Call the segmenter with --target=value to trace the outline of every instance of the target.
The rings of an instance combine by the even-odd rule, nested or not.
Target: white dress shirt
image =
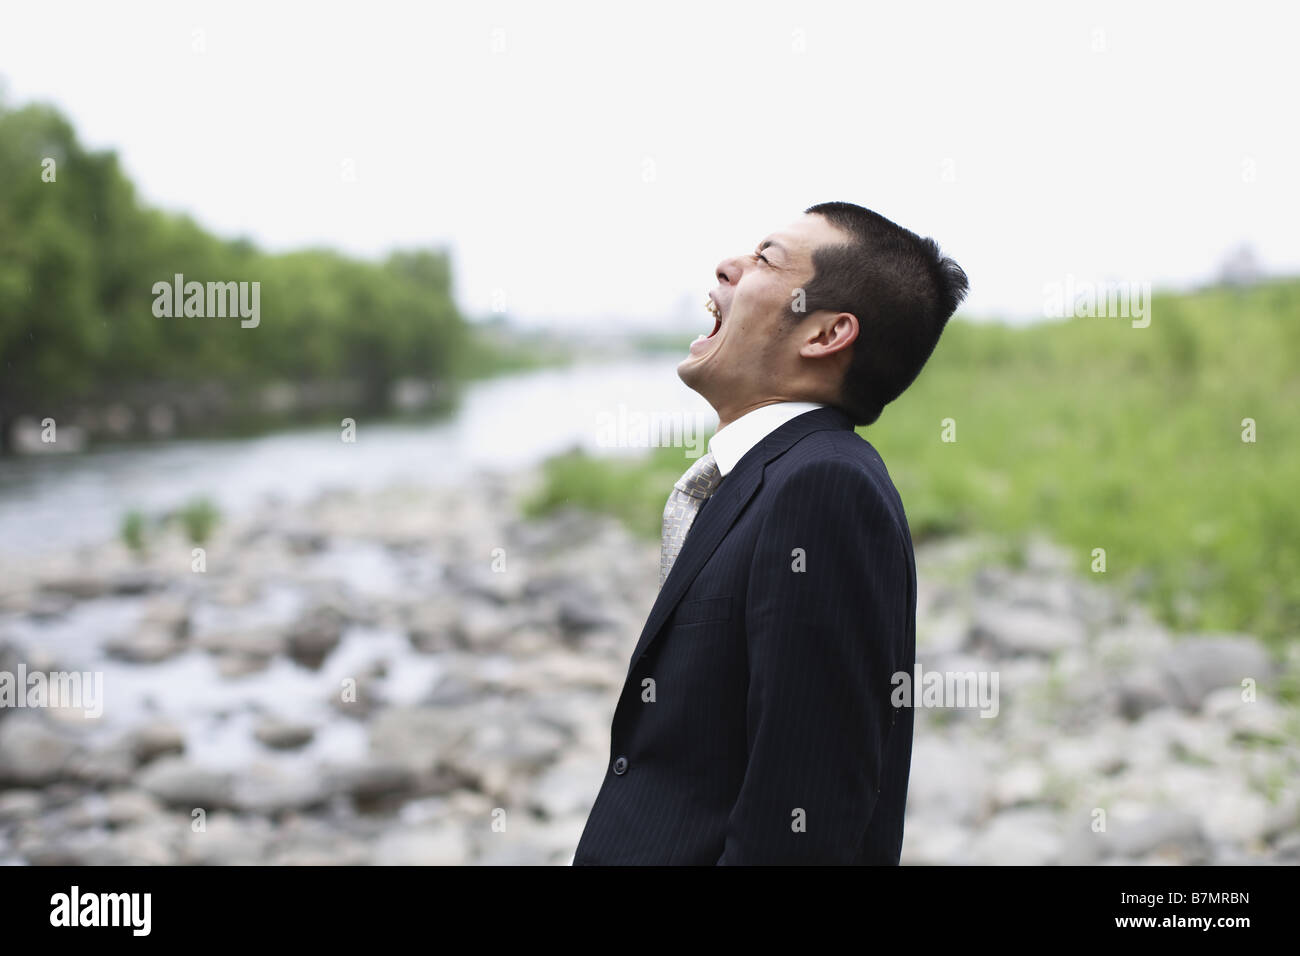
[[[721,474],[724,478],[736,465],[744,455],[769,434],[786,422],[809,411],[823,407],[823,403],[807,402],[779,402],[757,408],[743,415],[716,432],[709,442],[709,450],[713,454]]]

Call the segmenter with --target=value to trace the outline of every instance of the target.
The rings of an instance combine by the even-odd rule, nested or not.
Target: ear
[[[859,330],[858,321],[854,315],[846,312],[836,313],[827,312],[821,319],[811,325],[806,338],[799,351],[800,356],[807,358],[820,358],[844,351],[856,340]]]

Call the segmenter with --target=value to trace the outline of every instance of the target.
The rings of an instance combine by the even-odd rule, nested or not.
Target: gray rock
[[[217,656],[217,669],[220,676],[226,679],[234,680],[264,671],[270,666],[271,658],[236,654],[222,654]]]
[[[324,770],[326,785],[335,792],[365,803],[403,797],[414,792],[417,781],[416,775],[407,765],[391,760],[372,759],[352,764],[332,766]]]
[[[519,842],[497,843],[491,840],[485,840],[485,849],[476,861],[475,865],[493,867],[540,866],[551,864],[552,852],[545,847],[530,843]]]
[[[137,777],[137,785],[167,806],[188,810],[199,808],[207,810],[231,808],[233,792],[233,778],[230,773],[202,768],[181,757],[162,757],[142,770]]]
[[[501,649],[511,635],[512,621],[508,611],[495,605],[480,602],[471,601],[460,604],[459,613],[449,633],[456,648],[484,652]]]
[[[1000,808],[1012,807],[1022,804],[1031,804],[1043,799],[1046,791],[1046,774],[1042,765],[1034,762],[1021,761],[999,769],[994,782],[994,802]]]
[[[1208,842],[1196,816],[1177,808],[1165,808],[1153,811],[1141,819],[1116,818],[1112,813],[1106,833],[1096,834],[1106,856],[1115,856],[1133,860],[1152,857],[1183,864],[1198,864],[1207,862],[1210,857]]]
[[[137,762],[130,742],[124,738],[98,748],[81,750],[68,761],[66,776],[71,779],[97,787],[120,786],[129,782],[136,768]]]
[[[613,626],[617,619],[609,612],[603,599],[589,589],[580,589],[572,586],[559,595],[557,603],[557,622],[562,635],[569,638],[580,637],[591,631]]]
[[[906,810],[933,817],[937,815],[949,821],[971,824],[980,822],[987,817],[992,808],[991,780],[988,773],[972,748],[934,736],[927,737],[919,736],[914,740]]]
[[[80,751],[78,744],[52,731],[40,718],[30,714],[19,714],[0,722],[0,785],[41,786],[57,780],[65,776],[71,763]]]
[[[373,853],[373,864],[386,866],[459,866],[468,862],[470,849],[469,842],[465,835],[459,828],[446,826],[427,825],[416,827],[397,827],[382,834],[375,845]]]
[[[156,571],[145,568],[132,568],[117,572],[113,576],[111,584],[112,593],[119,595],[137,595],[146,593],[153,590],[159,590],[166,587],[168,582],[165,576]]]
[[[1242,679],[1254,679],[1258,685],[1267,685],[1274,675],[1275,665],[1264,646],[1251,637],[1238,635],[1212,635],[1180,639],[1166,654],[1161,662],[1161,671],[1170,685],[1172,694],[1179,705],[1190,710],[1199,709],[1210,692],[1221,687],[1241,687]]]
[[[1285,834],[1294,831],[1300,831],[1300,796],[1293,790],[1281,792],[1276,801],[1268,804],[1262,833],[1269,839],[1276,839]]]
[[[423,603],[408,610],[406,624],[408,637],[413,647],[421,653],[436,653],[452,649],[462,643],[459,622],[459,607],[456,603],[445,601],[437,603]]]
[[[15,842],[15,848],[20,859],[33,866],[85,866],[94,865],[103,859],[102,849],[106,836],[89,831],[95,835],[79,834],[75,838],[39,833],[21,834]]]
[[[605,769],[605,759],[600,755],[571,755],[554,764],[536,778],[529,791],[529,806],[542,814],[545,818],[553,820],[590,810]]]
[[[183,753],[185,747],[184,732],[176,725],[166,720],[157,720],[136,728],[128,737],[137,763],[144,764],[164,755]]]
[[[1300,863],[1300,832],[1292,832],[1277,840],[1272,849],[1275,861],[1281,864],[1295,864]]]
[[[285,750],[301,748],[312,741],[315,732],[314,728],[307,724],[268,718],[259,722],[254,731],[255,738],[264,745],[273,749]]]
[[[174,598],[156,598],[147,605],[140,620],[141,627],[145,629],[156,629],[179,641],[189,634],[190,624],[189,610],[185,601]]]
[[[32,618],[38,621],[47,621],[61,617],[66,614],[76,606],[77,599],[67,594],[46,592],[39,592],[30,596],[26,601],[23,610]]]
[[[1076,621],[1029,608],[1015,607],[984,601],[976,609],[970,640],[973,646],[986,649],[996,657],[1025,655],[1048,656],[1083,644],[1085,637],[1084,627]]]
[[[269,821],[255,817],[239,816],[226,812],[207,813],[203,829],[196,831],[189,827],[179,842],[179,862],[185,865],[240,866],[262,864],[264,851],[274,843],[275,833]]]
[[[201,649],[219,655],[231,655],[256,659],[268,660],[286,651],[288,644],[287,637],[275,630],[267,628],[239,631],[225,631],[206,634],[197,639],[195,643]]]
[[[156,817],[123,827],[113,833],[102,843],[90,848],[87,857],[87,864],[94,866],[169,866],[179,862],[178,840],[184,831],[180,822],[163,817]]]
[[[975,836],[969,848],[969,855],[973,862],[981,864],[1031,866],[1053,865],[1059,862],[1064,844],[1061,824],[1055,813],[1044,808],[1018,808],[1001,812],[992,818]]]
[[[490,561],[450,564],[446,569],[446,577],[449,587],[459,598],[486,601],[502,607],[519,601],[524,597],[525,573],[518,565],[518,555],[511,556],[512,549],[507,549],[505,571],[494,571]]]
[[[900,862],[905,866],[941,865],[963,865],[971,862],[969,850],[973,836],[970,828],[947,819],[941,814],[913,814],[909,808],[905,825],[904,838]]]
[[[150,794],[137,789],[120,789],[111,791],[105,795],[104,819],[107,823],[114,826],[120,826],[140,823],[158,816],[163,810],[162,804]]]
[[[1243,741],[1254,741],[1278,745],[1285,743],[1289,738],[1288,721],[1292,718],[1289,712],[1269,698],[1257,695],[1254,700],[1242,700],[1242,688],[1233,686],[1218,689],[1207,694],[1203,701],[1203,711],[1207,717],[1226,724],[1230,727],[1234,738]]]
[[[40,814],[44,807],[44,801],[39,790],[19,789],[12,789],[0,792],[0,824],[33,818]]]
[[[96,574],[84,573],[47,580],[42,585],[42,590],[48,593],[67,596],[79,600],[88,600],[102,597],[111,591],[111,583],[107,578]]]
[[[1117,711],[1128,720],[1139,720],[1145,713],[1174,705],[1174,692],[1162,671],[1154,666],[1146,665],[1137,667],[1119,676],[1116,703]]]
[[[289,655],[298,663],[313,670],[320,668],[326,657],[339,645],[346,620],[334,607],[323,606],[315,608],[296,623],[287,634]]]
[[[313,774],[286,771],[273,764],[256,763],[243,769],[234,777],[231,804],[237,811],[265,815],[275,814],[290,810],[305,810],[323,805],[331,795],[331,789],[318,777]]]
[[[105,652],[112,658],[133,663],[157,663],[172,657],[185,649],[185,644],[172,633],[160,627],[149,625],[142,625],[131,632],[108,641],[104,646]]]

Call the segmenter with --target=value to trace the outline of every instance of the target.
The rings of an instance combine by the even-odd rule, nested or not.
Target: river
[[[133,508],[148,514],[168,511],[198,496],[208,497],[227,515],[239,514],[270,499],[299,503],[327,489],[373,490],[395,482],[436,484],[461,481],[476,469],[512,471],[574,446],[600,453],[623,454],[633,450],[612,445],[602,427],[639,414],[667,423],[677,419],[708,434],[717,418],[703,399],[680,382],[674,369],[681,357],[662,356],[512,374],[470,384],[457,410],[438,422],[411,424],[357,422],[355,443],[341,441],[341,429],[321,427],[286,430],[253,438],[178,441],[108,447],[79,454],[0,459],[0,556],[64,550],[117,535],[124,514]]]

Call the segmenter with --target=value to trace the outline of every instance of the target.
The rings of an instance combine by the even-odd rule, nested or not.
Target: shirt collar
[[[738,463],[744,455],[769,434],[786,422],[802,414],[823,407],[822,403],[808,402],[778,402],[773,404],[762,406],[746,413],[715,433],[708,443],[709,451],[713,454],[721,475],[725,477]]]

